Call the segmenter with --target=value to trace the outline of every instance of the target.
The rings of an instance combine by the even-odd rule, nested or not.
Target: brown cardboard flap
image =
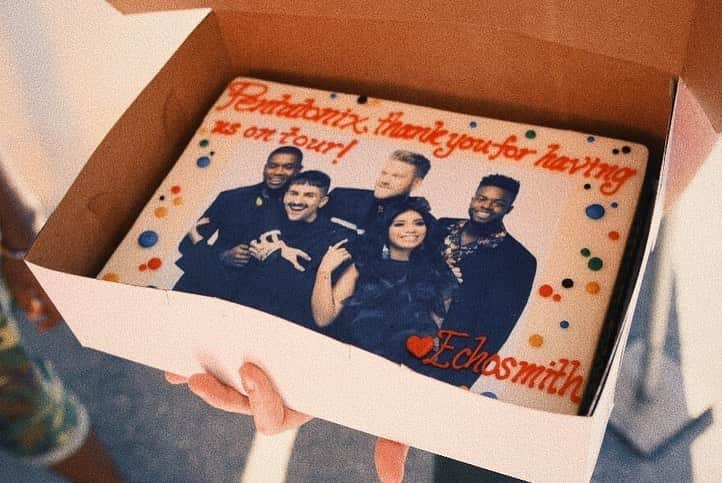
[[[473,114],[569,129],[580,129],[649,144],[665,139],[671,107],[670,75],[650,68],[507,32],[484,32],[471,25],[446,25],[442,28],[408,22],[337,18],[318,18],[225,12],[218,15],[219,24],[237,73],[283,82],[406,102]]]
[[[117,8],[127,14],[153,10],[165,10],[209,7],[217,11],[228,11],[333,18],[410,21],[428,24],[444,23],[467,24],[481,32],[506,31],[653,67],[660,70],[678,74],[682,68],[694,9],[694,1],[664,0],[611,2],[604,0],[594,0],[578,3],[549,0],[524,0],[485,2],[474,0],[458,0],[452,3],[430,0],[399,0],[392,2],[375,1],[299,0],[292,2],[284,0],[108,0]],[[428,28],[448,28],[428,25],[415,31],[421,37]]]
[[[94,276],[126,233],[153,191],[172,166],[208,109],[231,77],[230,64],[220,39],[216,19],[211,15],[204,19],[116,124],[96,150],[40,234],[27,259],[48,268],[79,275]],[[60,252],[53,247],[74,247]]]
[[[718,0],[698,0],[691,33],[686,55],[686,60],[682,74],[683,78],[699,101],[717,132],[722,132],[722,3]]]

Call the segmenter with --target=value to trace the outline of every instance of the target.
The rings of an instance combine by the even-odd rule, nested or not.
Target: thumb
[[[409,447],[404,444],[382,438],[379,438],[376,444],[375,451],[375,463],[379,479],[384,483],[402,483],[404,475],[404,466],[407,458]]]

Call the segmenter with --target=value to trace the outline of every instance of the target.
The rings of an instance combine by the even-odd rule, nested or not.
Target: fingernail
[[[246,392],[249,393],[255,391],[256,387],[255,383],[251,378],[247,377],[242,377],[242,384]]]

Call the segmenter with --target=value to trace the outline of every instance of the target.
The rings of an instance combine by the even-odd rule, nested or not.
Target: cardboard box
[[[590,479],[613,404],[615,382],[642,273],[663,205],[653,194],[666,165],[678,187],[706,155],[705,148],[722,128],[722,53],[716,48],[722,13],[715,1],[585,2],[584,9],[566,9],[551,1],[483,2],[424,2],[404,0],[391,4],[301,0],[288,7],[283,2],[171,1],[140,2],[116,0],[111,3],[124,12],[211,6],[210,12],[107,135],[45,227],[28,256],[29,264],[83,345],[177,373],[190,374],[209,367],[240,388],[236,369],[244,358],[259,361],[276,382],[289,406],[336,422],[523,479],[537,481],[581,481]],[[264,314],[223,301],[195,295],[116,284],[93,279],[185,147],[203,117],[229,80],[238,74],[345,92],[365,92],[370,96],[515,121],[586,131],[643,143],[650,148],[650,201],[638,216],[639,236],[632,240],[633,268],[621,291],[629,309],[616,315],[626,320],[597,406],[592,416],[568,416],[532,410],[473,395],[403,369],[363,351],[350,348]],[[273,345],[254,335],[263,331],[274,333]],[[340,370],[327,362],[342,358],[349,362]],[[144,331],[129,330],[130,322],[143,325]]]

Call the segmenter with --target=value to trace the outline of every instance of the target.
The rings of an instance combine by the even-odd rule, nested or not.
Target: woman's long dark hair
[[[410,302],[407,307],[396,307],[401,311],[426,311],[426,313],[408,313],[404,315],[411,317],[429,316],[430,310],[442,318],[445,314],[444,300],[450,297],[457,285],[456,280],[444,260],[439,247],[438,239],[435,235],[436,221],[430,213],[426,199],[410,199],[404,202],[387,209],[382,217],[369,228],[353,260],[359,272],[359,278],[354,295],[348,301],[348,306],[378,306],[393,300],[399,300],[400,292],[406,292]],[[403,280],[394,282],[383,278],[383,266],[386,262],[383,248],[390,246],[389,229],[395,218],[409,210],[418,213],[426,223],[427,232],[421,244],[412,250],[407,267],[406,275]]]

